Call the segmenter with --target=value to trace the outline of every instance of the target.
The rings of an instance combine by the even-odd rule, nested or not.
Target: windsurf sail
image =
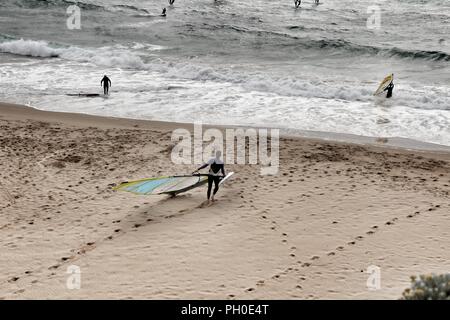
[[[186,175],[184,176],[172,176],[151,178],[128,182],[124,182],[113,189],[116,190],[131,192],[136,194],[145,195],[170,194],[176,194],[187,191],[202,185],[207,182],[208,178],[207,175]]]
[[[383,80],[376,91],[375,90],[374,95],[378,95],[384,91],[389,85],[393,80],[394,76],[394,74],[391,74],[389,75],[383,79]]]

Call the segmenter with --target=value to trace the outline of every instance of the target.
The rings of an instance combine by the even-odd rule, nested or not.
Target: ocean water
[[[78,112],[100,115],[182,122],[202,121],[207,124],[251,125],[379,137],[400,137],[450,146],[450,0],[323,0],[317,7],[312,0],[303,0],[301,8],[295,9],[293,1],[257,0],[248,1],[232,0],[176,0],[172,7],[164,0],[91,0],[77,1],[81,14],[81,29],[68,29],[66,9],[76,2],[66,0],[0,0],[0,100],[25,104],[44,110]],[[391,72],[395,74],[394,98],[374,97],[373,93],[382,79]],[[110,97],[87,98],[66,95],[80,92],[101,93],[100,80],[105,73],[112,79]],[[368,28],[374,6],[380,10],[379,29]],[[167,17],[159,17],[162,7],[167,7]]]

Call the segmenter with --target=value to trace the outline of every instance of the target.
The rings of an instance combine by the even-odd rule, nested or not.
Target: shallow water
[[[323,1],[316,7],[312,0],[304,1],[301,8],[295,9],[292,1],[243,1],[182,0],[170,7],[166,1],[90,1],[78,2],[81,12],[81,30],[69,30],[66,25],[67,9],[73,2],[60,0],[1,0],[0,10],[0,100],[27,104],[46,110],[80,112],[102,115],[185,122],[200,121],[210,124],[240,124],[375,136],[409,138],[421,141],[450,145],[450,57],[449,30],[450,4],[447,0],[337,1]],[[389,73],[394,73],[396,85],[393,98],[389,100],[372,95],[380,81]],[[113,82],[109,98],[89,98],[66,96],[70,93],[86,92],[101,93],[100,81],[103,74],[108,74]],[[381,11],[381,26],[377,31],[367,28],[368,8],[378,4]],[[164,6],[168,8],[166,19],[158,16]]]

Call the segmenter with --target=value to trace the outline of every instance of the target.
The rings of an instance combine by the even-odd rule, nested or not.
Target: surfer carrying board
[[[374,94],[375,96],[380,95],[384,92],[387,91],[386,99],[387,98],[391,98],[393,93],[394,85],[393,80],[394,82],[394,74],[391,74],[386,77],[383,80]]]
[[[104,90],[104,94],[107,95],[109,94],[109,88],[111,85],[111,80],[106,76],[108,75],[104,75],[104,76],[101,81],[101,86],[103,86]]]
[[[393,80],[384,91],[388,91],[387,92],[386,98],[391,98],[392,96],[393,91],[394,87],[394,85]]]
[[[213,201],[214,201],[214,196],[219,189],[219,184],[222,178],[226,176],[224,167],[224,163],[220,156],[223,154],[219,150],[215,152],[215,157],[211,159],[200,167],[192,173],[194,174],[198,173],[198,171],[203,169],[209,166],[208,181],[207,199]],[[211,198],[211,190],[214,183],[214,188],[213,193]]]

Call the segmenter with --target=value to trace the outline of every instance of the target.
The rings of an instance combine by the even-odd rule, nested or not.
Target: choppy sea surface
[[[178,0],[171,6],[164,0],[86,0],[76,2],[81,14],[81,30],[67,28],[68,10],[76,1],[58,0],[0,0],[0,100],[30,105],[44,110],[78,112],[97,115],[184,122],[201,121],[208,124],[262,126],[379,137],[399,137],[450,146],[450,0],[360,0],[320,1],[320,5],[315,5],[313,0],[303,0],[301,8],[295,9],[293,1],[245,0]],[[373,93],[382,79],[389,73],[395,73],[394,98],[374,97]],[[100,80],[105,73],[113,80],[110,97],[86,98],[66,95],[82,92],[101,93]],[[167,7],[167,17],[159,16],[163,7]],[[372,19],[377,9],[381,19]],[[372,28],[378,20],[379,28]]]

